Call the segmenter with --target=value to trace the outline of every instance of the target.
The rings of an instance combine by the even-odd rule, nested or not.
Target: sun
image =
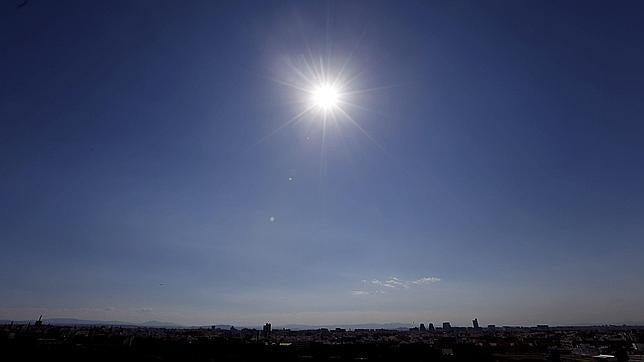
[[[330,111],[337,107],[340,100],[340,92],[338,88],[330,84],[321,84],[314,88],[311,94],[311,101],[314,106],[320,109],[325,112]]]

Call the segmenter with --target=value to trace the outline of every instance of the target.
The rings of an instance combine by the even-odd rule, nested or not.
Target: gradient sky
[[[442,322],[464,325],[477,316],[482,324],[536,324],[635,323],[644,321],[644,10],[643,2],[547,1],[428,2],[280,1],[31,1],[23,8],[8,0],[0,4],[0,319],[27,319],[39,316],[133,321],[160,320],[186,324],[236,323],[245,325],[297,323]],[[332,76],[344,65],[354,79],[346,90],[357,91],[347,112],[365,132],[345,118],[326,127],[314,115],[280,128],[302,110],[302,93],[281,83],[293,81],[295,69],[320,58]]]

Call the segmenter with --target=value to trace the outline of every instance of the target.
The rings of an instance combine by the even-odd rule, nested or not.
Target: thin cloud
[[[354,290],[350,293],[353,295],[356,296],[371,295],[382,294],[386,293],[382,290],[378,289],[374,290]]]
[[[361,295],[384,294],[386,290],[406,289],[423,286],[436,283],[441,281],[440,278],[433,276],[427,276],[412,280],[407,280],[399,278],[395,276],[391,276],[385,280],[373,279],[370,281],[372,288],[367,288],[367,280],[362,280],[364,287],[360,290],[356,290],[352,291],[352,295]]]
[[[424,284],[436,283],[441,281],[441,279],[437,277],[423,277],[425,278],[421,278],[414,281],[412,281],[412,283],[417,285]]]

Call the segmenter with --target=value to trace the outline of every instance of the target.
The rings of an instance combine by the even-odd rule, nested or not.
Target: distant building
[[[429,331],[434,331],[434,327],[433,323],[429,323],[428,328]]]
[[[271,323],[266,323],[263,328],[262,331],[263,337],[266,338],[270,338],[272,330],[272,326]]]
[[[38,327],[42,326],[43,322],[42,321],[42,316],[41,314],[39,318],[34,324],[34,326]]]
[[[419,328],[421,332],[426,332],[426,328],[423,322],[422,324],[421,322],[420,327],[421,328]]]
[[[600,352],[598,348],[589,344],[585,343],[584,343],[577,345],[572,351],[573,354],[578,355],[589,357],[595,356],[599,354]]]
[[[497,327],[493,324],[490,324],[486,327],[489,329],[494,329]]]
[[[441,355],[444,356],[453,356],[454,354],[452,348],[442,348],[441,351]]]
[[[451,325],[450,322],[443,322],[443,328],[444,330],[448,330],[451,329]]]
[[[477,318],[475,318],[472,322],[474,330],[475,329],[479,329],[479,324]]]

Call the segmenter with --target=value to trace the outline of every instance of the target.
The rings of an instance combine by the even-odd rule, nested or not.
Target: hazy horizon
[[[168,321],[150,320],[133,321],[119,320],[94,320],[73,318],[43,317],[42,320],[44,324],[62,325],[123,325],[159,327],[170,327],[174,326],[182,328],[207,328],[216,327],[225,329],[230,327],[243,328],[250,328],[261,329],[265,323],[271,323],[270,321],[259,321],[253,324],[243,324],[230,322],[226,323],[218,322],[191,324],[182,324]],[[319,328],[364,328],[405,329],[419,326],[421,323],[427,327],[431,323],[434,328],[441,329],[444,322],[450,322],[450,327],[455,328],[472,328],[472,322],[470,319],[469,324],[455,324],[450,321],[431,321],[420,320],[411,322],[353,323],[309,324],[298,324],[290,323],[272,324],[272,328],[276,329],[287,328],[296,329]],[[482,328],[487,328],[492,325],[494,328],[511,327],[537,327],[545,325],[552,328],[563,327],[573,327],[618,326],[626,325],[631,326],[643,326],[644,322],[636,322],[634,323],[594,323],[572,324],[508,324],[504,323],[498,324],[492,323],[479,326]],[[2,322],[25,323],[35,322],[38,318],[13,320],[0,319]]]
[[[68,318],[135,321],[159,320],[188,325],[273,323],[282,324],[441,323],[468,326],[475,317],[484,325],[533,325],[628,324],[644,322],[644,141],[644,3],[589,1],[164,1],[31,1],[19,7],[9,0],[0,6],[0,319]]]

